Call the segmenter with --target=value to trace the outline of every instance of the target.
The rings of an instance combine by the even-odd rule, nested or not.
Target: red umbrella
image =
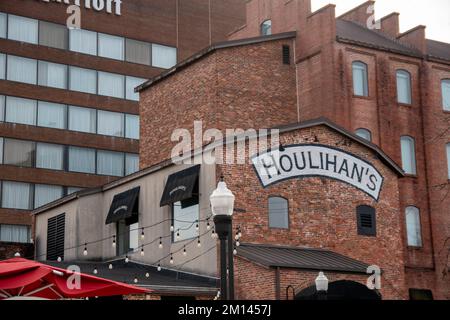
[[[12,297],[31,297],[51,299],[76,298],[111,296],[148,293],[151,291],[133,286],[109,280],[50,266],[34,261],[27,260],[22,258],[14,258],[0,262],[0,300]]]

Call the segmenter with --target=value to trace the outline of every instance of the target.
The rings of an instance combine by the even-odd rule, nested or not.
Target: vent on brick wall
[[[357,217],[358,233],[359,235],[368,236],[376,236],[376,213],[375,208],[369,206],[363,205],[357,207]]]
[[[290,63],[290,46],[286,45],[283,45],[282,48],[283,64],[285,64],[289,65]]]
[[[65,213],[48,219],[47,236],[47,261],[56,261],[60,257],[64,260],[64,249],[65,227]]]

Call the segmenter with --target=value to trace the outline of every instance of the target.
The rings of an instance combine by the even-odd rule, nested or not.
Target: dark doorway
[[[376,290],[371,290],[365,286],[357,282],[343,280],[343,281],[330,282],[326,298],[328,300],[381,300],[381,295]],[[295,300],[318,300],[320,299],[317,293],[315,286],[311,286],[303,290],[295,296]]]

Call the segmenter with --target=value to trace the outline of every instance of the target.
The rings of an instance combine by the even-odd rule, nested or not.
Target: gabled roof
[[[237,250],[239,256],[260,265],[267,267],[277,267],[292,268],[306,270],[355,273],[362,274],[366,274],[369,265],[365,263],[334,252],[329,250],[271,245],[249,244],[242,243]]]

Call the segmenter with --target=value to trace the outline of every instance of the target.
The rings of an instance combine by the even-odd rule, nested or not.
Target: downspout
[[[275,290],[276,300],[280,300],[281,299],[281,295],[280,274],[280,269],[278,266],[275,270]]]

